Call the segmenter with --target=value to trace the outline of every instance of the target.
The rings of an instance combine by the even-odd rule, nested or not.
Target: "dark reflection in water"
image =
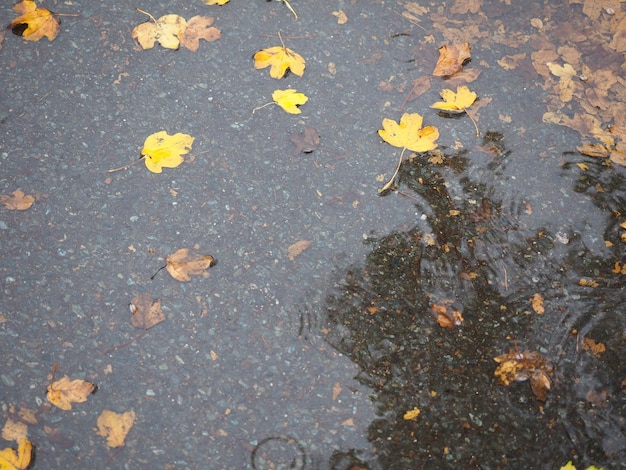
[[[574,178],[574,192],[588,194],[606,224],[603,240],[610,241],[603,252],[588,247],[584,227],[569,233],[560,233],[552,222],[539,227],[530,223],[532,208],[525,200],[508,200],[512,190],[498,188],[496,182],[510,155],[500,134],[488,133],[477,152],[445,156],[443,163],[424,163],[423,156],[403,165],[398,186],[404,194],[416,200],[417,220],[412,228],[369,241],[373,247],[363,267],[352,267],[337,283],[335,291],[325,299],[322,323],[328,342],[360,366],[359,381],[371,388],[380,417],[369,426],[369,438],[375,447],[376,457],[344,468],[436,468],[447,466],[455,468],[559,468],[572,459],[576,465],[603,465],[611,468],[626,460],[626,402],[624,393],[626,338],[623,275],[615,272],[617,260],[624,263],[619,224],[624,218],[626,180],[617,170],[595,163],[576,180],[573,163],[563,164],[563,181]],[[545,404],[536,400],[527,382],[504,387],[494,378],[494,357],[512,349],[514,339],[522,349],[538,350],[548,357],[557,370]],[[463,311],[464,323],[451,331],[439,327],[431,312],[431,304],[449,302]],[[597,357],[583,347],[585,337],[606,344],[606,352]],[[545,315],[533,313],[530,301],[537,292],[544,298]],[[422,412],[416,420],[404,420],[404,413],[417,407]],[[559,220],[559,209],[554,208],[552,216]],[[597,287],[582,284],[592,280]]]

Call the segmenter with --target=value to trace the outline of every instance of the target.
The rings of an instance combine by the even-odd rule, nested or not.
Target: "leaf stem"
[[[119,171],[124,170],[142,161],[146,158],[146,155],[142,155],[139,159],[132,162],[123,166],[108,170],[108,173],[116,172]]]
[[[257,111],[261,109],[270,105],[277,104],[276,102],[269,102],[265,104],[257,107],[252,110],[252,114],[253,114]]]
[[[295,21],[298,21],[298,16],[294,9],[293,8],[290,4],[288,0],[282,0],[283,2],[288,8],[291,11],[295,18]]]
[[[389,180],[383,187],[378,190],[379,194],[383,193],[389,189],[391,188],[398,173],[402,163],[404,154],[406,150],[406,147],[403,147],[402,151],[401,151],[399,160],[396,168],[395,171],[392,176]]]
[[[476,136],[478,137],[480,136],[480,132],[477,126],[477,124],[476,122],[467,109],[468,108],[464,108],[464,110],[466,114],[470,119],[474,125],[475,127],[476,132]]]
[[[148,12],[136,7],[135,10],[144,14],[150,17],[155,24],[157,24],[157,21],[153,15],[152,15]]]

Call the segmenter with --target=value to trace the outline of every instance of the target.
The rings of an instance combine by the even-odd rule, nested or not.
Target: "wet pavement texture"
[[[17,419],[19,409],[35,410],[28,436],[37,450],[33,468],[213,468],[217,469],[558,468],[566,463],[621,468],[626,460],[626,438],[624,274],[616,273],[616,262],[624,263],[625,168],[579,154],[580,136],[571,129],[541,122],[549,92],[529,63],[511,72],[496,65],[502,55],[533,51],[532,40],[520,40],[517,49],[498,39],[497,21],[510,37],[533,36],[532,18],[547,18],[544,2],[520,5],[485,0],[481,13],[452,13],[453,2],[429,2],[429,11],[449,15],[459,31],[478,14],[495,25],[487,36],[471,37],[472,63],[482,74],[469,85],[487,103],[476,116],[480,137],[467,117],[445,119],[429,108],[447,82],[434,78],[430,91],[403,105],[413,80],[432,73],[440,45],[451,40],[426,18],[414,25],[401,15],[406,1],[292,1],[299,22],[281,2],[233,0],[223,7],[208,7],[199,2],[77,2],[45,2],[52,11],[81,15],[62,18],[61,34],[53,41],[27,42],[8,33],[0,51],[0,194],[20,189],[37,199],[27,212],[0,210],[1,281],[0,330],[0,404],[4,417]],[[223,38],[213,43],[201,42],[199,51],[138,50],[131,37],[132,27],[145,20],[135,6],[159,16],[168,13],[215,16]],[[380,197],[381,173],[389,177],[400,153],[377,136],[383,117],[398,120],[403,112],[418,112],[439,129],[442,163],[418,155],[402,164],[396,192]],[[544,353],[556,371],[545,403],[536,400],[527,381],[503,387],[494,375],[495,357],[515,348]],[[192,152],[180,167],[152,175],[142,164],[107,173],[138,158],[146,136],[161,130],[195,136]],[[253,67],[252,55],[261,48],[278,45],[279,30],[287,45],[306,59],[306,74],[277,81]],[[184,246],[216,257],[219,264],[185,284],[162,272],[150,279],[163,262],[148,250],[169,254]],[[98,392],[68,412],[48,406],[44,395],[55,363],[60,374],[95,382]],[[110,449],[95,431],[97,417],[104,410],[136,412],[137,418],[122,448]],[[130,325],[129,300],[143,292],[160,299],[167,319],[142,335]],[[274,106],[251,112],[270,100],[274,89],[292,87],[310,96],[298,117]],[[450,302],[463,312],[464,322],[450,331],[437,325],[430,304]],[[296,153],[290,135],[312,126],[321,136],[321,146],[310,154]],[[555,25],[586,21],[579,4],[550,7]],[[583,347],[586,337],[606,346],[598,356]],[[291,257],[288,248],[302,239],[311,242],[304,252]],[[543,297],[545,313],[539,316],[530,306],[535,293]],[[0,9],[3,25],[15,17],[8,4]],[[349,21],[339,25],[333,12],[344,10]],[[406,411],[420,409],[417,419],[404,419]]]

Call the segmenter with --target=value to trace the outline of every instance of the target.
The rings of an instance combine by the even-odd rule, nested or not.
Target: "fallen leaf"
[[[97,419],[98,435],[105,437],[107,437],[107,446],[113,448],[123,446],[126,437],[133,425],[136,417],[135,412],[131,410],[121,414],[106,410],[105,409]]]
[[[200,41],[201,38],[209,42],[215,41],[221,38],[221,31],[212,25],[214,21],[214,17],[198,16],[194,16],[187,21],[186,27],[180,39],[180,44],[184,47],[194,52],[198,50]]]
[[[399,123],[387,118],[383,119],[383,128],[378,131],[381,138],[386,142],[394,146],[402,148],[397,166],[392,176],[383,187],[378,190],[379,194],[385,193],[392,185],[400,169],[402,163],[405,150],[410,150],[416,152],[423,152],[435,149],[437,146],[436,141],[439,136],[438,128],[432,126],[422,127],[423,117],[417,113],[411,114],[406,113],[402,115]]]
[[[202,0],[204,4],[209,5],[223,5],[229,2],[229,0]]]
[[[22,439],[27,437],[28,432],[28,428],[26,424],[22,422],[13,420],[8,418],[3,428],[1,434],[3,439],[10,441],[14,441],[18,442]]]
[[[336,382],[333,387],[332,394],[332,399],[333,401],[337,399],[342,390],[342,388],[339,382]]]
[[[63,410],[72,410],[72,403],[81,403],[86,401],[88,396],[94,391],[95,385],[89,382],[79,379],[71,381],[68,376],[64,376],[59,380],[49,385],[47,389],[47,398],[52,404]]]
[[[275,90],[272,95],[272,99],[284,110],[288,113],[293,114],[300,114],[301,112],[298,106],[308,102],[308,97],[302,93],[297,92],[295,89],[287,89],[285,90]]]
[[[303,131],[295,132],[290,135],[290,140],[296,145],[295,154],[304,153],[311,153],[319,147],[320,143],[320,136],[315,129],[310,127],[306,127]]]
[[[494,373],[503,385],[507,386],[516,381],[521,381],[530,380],[531,389],[538,400],[545,401],[547,393],[551,388],[551,383],[550,378],[553,374],[553,369],[547,358],[537,351],[526,350],[522,352],[511,350],[509,353],[495,357],[494,360],[499,364]]]
[[[471,48],[469,42],[450,45],[445,45],[439,48],[439,58],[433,73],[434,76],[449,77],[461,71],[464,63],[471,58]]]
[[[12,10],[21,15],[13,20],[9,26],[14,34],[21,36],[26,40],[33,41],[37,41],[46,36],[51,41],[55,39],[59,32],[60,28],[60,22],[56,14],[44,8],[38,8],[36,2],[32,0],[23,0],[15,5]]]
[[[404,413],[403,418],[405,420],[416,420],[420,414],[422,412],[416,407],[414,407],[414,408]]]
[[[284,44],[280,46],[276,46],[260,50],[254,56],[254,65],[255,69],[262,69],[270,66],[270,77],[278,79],[283,78],[287,72],[289,70],[298,76],[303,76],[305,68],[305,62],[304,58],[292,50],[284,46]]]
[[[165,258],[166,264],[165,268],[170,275],[175,279],[182,282],[187,282],[191,280],[190,275],[200,275],[207,269],[215,265],[216,261],[211,255],[189,255],[189,248],[182,248]],[[148,251],[155,253],[153,249]]]
[[[346,23],[348,20],[346,13],[342,10],[338,10],[340,11],[333,11],[332,13],[337,19],[337,23],[341,25]]]
[[[7,209],[12,210],[26,210],[31,207],[35,200],[33,196],[27,195],[22,191],[18,189],[13,192],[12,196],[6,195],[0,195],[0,201]]]
[[[144,50],[153,48],[156,42],[168,49],[178,49],[180,44],[180,40],[186,28],[187,24],[186,20],[181,16],[174,14],[165,15],[157,19],[147,12],[136,8],[136,10],[149,16],[149,20],[136,26],[132,32],[132,36]]]
[[[559,78],[560,100],[565,103],[572,100],[575,85],[572,79],[577,75],[575,70],[569,63],[562,66],[556,63],[548,62],[547,65],[551,73]]]
[[[307,249],[311,244],[311,242],[307,240],[301,240],[293,244],[288,247],[288,256],[289,260],[293,261],[296,256],[297,256]]]
[[[440,92],[440,94],[444,101],[437,102],[429,107],[442,110],[448,113],[452,113],[456,114],[465,112],[467,108],[473,104],[477,98],[477,94],[469,90],[468,86],[458,86],[456,93],[449,89],[445,89]]]
[[[145,292],[134,296],[129,305],[130,310],[132,314],[131,323],[135,328],[142,328],[146,330],[159,323],[165,320],[165,316],[161,308],[161,303],[160,299],[153,301],[152,297],[149,293]]]
[[[0,451],[0,469],[5,470],[25,470],[30,464],[32,453],[32,444],[27,438],[22,438],[18,444],[18,449],[6,448]]]
[[[145,161],[146,168],[154,173],[161,173],[163,167],[174,168],[180,165],[184,160],[183,155],[187,154],[191,149],[192,144],[195,138],[187,134],[179,133],[171,136],[165,131],[161,131],[149,136],[144,143],[144,147],[141,153]]]
[[[435,149],[438,145],[434,142],[439,138],[439,133],[437,128],[433,126],[429,126],[422,128],[423,118],[417,113],[410,114],[406,113],[401,116],[399,123],[387,118],[383,119],[383,128],[378,131],[380,137],[386,142],[396,147],[403,148],[416,152],[423,152]]]
[[[459,309],[452,307],[453,301],[448,299],[444,299],[438,303],[431,304],[432,311],[436,317],[438,323],[441,327],[451,329],[462,324],[463,320],[462,313]]]
[[[600,358],[602,354],[606,351],[606,347],[604,343],[598,342],[590,338],[584,338],[582,344],[584,350],[592,353],[595,358]]]
[[[532,298],[531,301],[532,308],[537,314],[542,315],[546,312],[545,311],[543,303],[544,299],[543,298],[539,293],[535,293]]]

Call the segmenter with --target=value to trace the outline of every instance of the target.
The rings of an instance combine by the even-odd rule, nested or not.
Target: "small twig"
[[[139,339],[144,335],[145,335],[148,330],[145,330],[141,332],[141,333],[134,337],[122,343],[109,348],[106,350],[101,352],[101,355],[105,355],[109,353],[117,350],[130,344]]]
[[[403,147],[400,156],[396,169],[392,176],[389,180],[382,188],[378,190],[379,194],[384,192],[391,188],[398,173],[401,166],[403,160],[403,156],[406,149],[406,147]]]

